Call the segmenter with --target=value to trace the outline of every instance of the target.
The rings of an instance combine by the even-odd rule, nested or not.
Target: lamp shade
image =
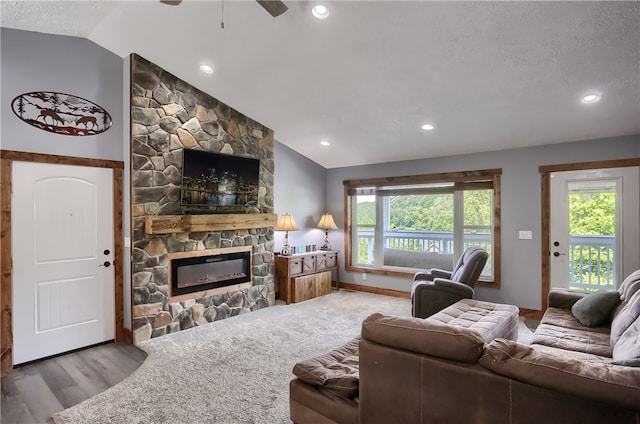
[[[289,213],[284,213],[280,218],[276,225],[275,230],[278,231],[297,231],[298,227],[293,217]]]
[[[328,230],[329,229],[338,229],[331,214],[327,213],[322,216],[317,228]]]

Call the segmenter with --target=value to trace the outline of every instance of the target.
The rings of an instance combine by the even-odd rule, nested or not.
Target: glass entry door
[[[640,257],[639,236],[640,217],[638,203],[638,167],[578,171],[557,172],[551,174],[550,253],[551,287],[557,287],[588,291],[607,290],[615,290],[624,277],[639,267]]]

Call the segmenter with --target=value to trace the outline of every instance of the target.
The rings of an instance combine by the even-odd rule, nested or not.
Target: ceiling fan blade
[[[174,6],[178,6],[182,1],[183,0],[160,0],[161,3]]]
[[[282,1],[276,0],[256,0],[264,9],[274,17],[277,17],[289,9]]]

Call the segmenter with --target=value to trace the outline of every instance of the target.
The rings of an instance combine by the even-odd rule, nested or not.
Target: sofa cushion
[[[482,353],[484,345],[484,339],[479,333],[471,329],[447,325],[435,320],[410,317],[389,316],[375,313],[365,319],[362,324],[362,338],[380,344],[436,357],[471,363],[475,363]]]
[[[461,327],[476,331],[481,335],[487,344],[495,338],[506,338],[515,340],[517,337],[519,312],[519,308],[513,305],[500,304],[470,299],[462,299],[428,318],[430,320],[438,321],[451,326]]]
[[[614,346],[617,344],[618,340],[622,335],[640,315],[640,291],[636,291],[631,298],[624,302],[624,305],[616,315],[615,313],[611,325],[610,345]]]
[[[582,329],[569,329],[546,324],[540,324],[535,331],[532,343],[568,350],[581,352],[612,358],[612,349],[609,334],[592,330],[586,327]]]
[[[548,307],[539,323],[542,324],[573,330],[584,330],[585,326],[574,316],[570,309],[564,309],[560,308]],[[589,328],[589,331],[594,332],[598,332],[609,335],[610,331],[610,326],[602,326],[600,327],[593,327]]]
[[[613,361],[618,364],[632,366],[636,366],[640,365],[640,318],[637,318],[625,331],[618,340],[613,349]]]
[[[527,383],[599,401],[609,402],[623,407],[635,410],[640,402],[640,369],[618,366],[598,361],[594,362],[579,360],[560,353],[554,353],[547,350],[541,351],[535,346],[522,345],[512,341],[501,339],[496,339],[488,345],[483,356],[479,360],[480,365],[492,371],[507,377]]]
[[[599,291],[590,294],[577,301],[571,308],[572,314],[584,325],[588,327],[595,327],[610,324],[612,313],[614,309],[620,302],[620,294],[616,291],[611,292],[607,291]]]
[[[322,387],[340,396],[349,398],[357,395],[359,382],[358,353],[359,338],[356,338],[348,343],[326,354],[298,362],[293,369],[293,373],[301,380],[313,385]]]
[[[562,349],[552,347],[543,345],[535,344],[537,345],[531,345],[537,351],[542,354],[548,352],[555,355],[559,355],[576,360],[592,362],[612,363],[612,358],[610,357],[581,352]]]

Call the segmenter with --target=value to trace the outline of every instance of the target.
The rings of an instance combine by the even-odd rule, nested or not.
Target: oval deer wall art
[[[41,91],[21,94],[12,100],[12,110],[21,120],[37,128],[58,134],[74,136],[87,136],[99,134],[109,129],[113,123],[108,112],[97,104],[78,96],[56,92],[47,92]]]

